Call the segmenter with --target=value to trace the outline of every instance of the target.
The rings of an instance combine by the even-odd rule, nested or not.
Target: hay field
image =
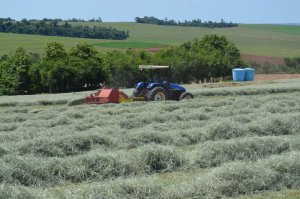
[[[190,85],[189,89],[197,97],[190,101],[170,101],[158,103],[139,102],[116,104],[66,106],[75,94],[79,98],[87,93],[23,96],[0,97],[0,198],[235,198],[239,197],[248,198],[297,198],[300,193],[300,104],[299,78],[262,84],[251,84],[241,85],[223,84],[212,88]]]

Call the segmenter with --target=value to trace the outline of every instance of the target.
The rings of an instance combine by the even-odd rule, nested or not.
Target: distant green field
[[[94,45],[96,46],[110,48],[124,49],[131,48],[141,49],[148,48],[157,48],[166,47],[166,45],[158,44],[154,43],[142,42],[135,41],[131,42],[129,41],[125,41],[127,42],[105,42],[95,43]]]
[[[7,54],[15,50],[16,48],[21,46],[32,52],[42,52],[47,42],[56,41],[62,42],[68,49],[77,43],[86,42],[93,44],[97,44],[96,47],[102,51],[107,51],[118,48],[123,49],[127,47],[126,44],[131,44],[133,48],[149,48],[153,47],[152,44],[156,44],[154,46],[178,45],[196,37],[200,38],[207,34],[215,33],[214,34],[224,35],[230,40],[236,43],[236,44],[243,54],[247,54],[277,57],[287,57],[300,56],[300,26],[274,25],[246,25],[242,24],[236,28],[213,29],[194,27],[162,26],[147,24],[139,24],[128,22],[122,22],[118,23],[114,22],[109,23],[89,22],[80,22],[71,24],[76,25],[80,25],[112,27],[116,28],[120,30],[129,31],[130,38],[116,45],[116,41],[108,40],[86,39],[42,36],[34,35],[20,35],[16,34],[0,33],[0,55]]]
[[[300,28],[299,26],[287,25],[268,25],[262,24],[252,25],[248,25],[244,24],[243,27],[252,28],[259,30],[267,31],[275,33],[275,32],[280,33],[284,33],[291,34],[300,35]]]

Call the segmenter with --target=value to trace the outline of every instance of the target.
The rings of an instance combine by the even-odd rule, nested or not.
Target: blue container
[[[245,81],[253,81],[254,79],[255,73],[255,69],[251,68],[245,68]]]
[[[245,69],[239,68],[234,69],[232,71],[233,81],[244,81],[245,79]]]

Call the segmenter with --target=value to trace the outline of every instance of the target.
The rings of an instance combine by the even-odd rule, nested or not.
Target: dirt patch
[[[242,54],[241,56],[242,60],[248,62],[253,61],[257,63],[262,64],[266,62],[267,62],[277,65],[284,64],[284,62],[283,58],[271,57],[266,56],[252,55],[246,54]]]
[[[255,77],[255,81],[271,81],[276,80],[285,79],[300,78],[300,74],[256,74]]]

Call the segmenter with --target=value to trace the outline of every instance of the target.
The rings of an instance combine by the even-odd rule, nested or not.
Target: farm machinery
[[[193,95],[191,93],[187,92],[185,88],[177,84],[168,82],[167,80],[159,80],[156,73],[154,73],[154,70],[170,68],[168,66],[139,65],[139,69],[144,72],[148,69],[151,73],[151,78],[149,82],[145,80],[137,83],[134,89],[132,95],[132,99],[124,92],[114,88],[104,88],[106,87],[100,89],[95,93],[85,98],[85,103],[92,104],[117,103],[123,102],[140,101],[154,101],[177,100],[184,100],[193,99]],[[145,75],[142,76],[145,77]]]

